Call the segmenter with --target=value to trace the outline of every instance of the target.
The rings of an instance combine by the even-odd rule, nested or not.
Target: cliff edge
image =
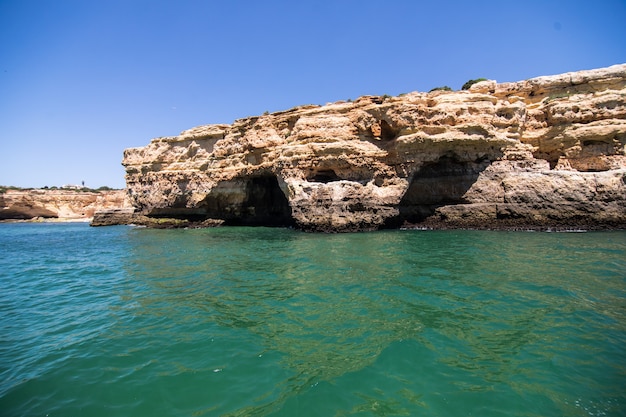
[[[626,64],[507,83],[479,82],[464,91],[414,92],[396,97],[366,96],[350,102],[303,106],[284,111],[236,120],[233,124],[198,126],[173,137],[153,139],[146,147],[126,149],[123,156],[128,196],[135,210],[134,219],[156,221],[161,218],[184,223],[293,226],[304,230],[321,231],[371,230],[408,224],[429,227],[510,228],[578,227],[589,228],[624,227],[626,223]],[[120,222],[132,222],[126,212]]]

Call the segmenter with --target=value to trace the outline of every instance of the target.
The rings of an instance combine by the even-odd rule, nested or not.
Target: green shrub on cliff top
[[[436,87],[431,89],[429,92],[440,91],[453,91],[452,88],[446,85],[444,86]]]
[[[2,185],[4,186],[0,186],[0,194],[4,194],[5,193],[9,190],[19,191],[22,190],[29,190],[20,187],[12,186],[6,186]]]
[[[482,81],[487,81],[487,79],[485,78],[479,78],[477,79],[473,79],[469,80],[462,86],[462,90],[468,90],[472,85]]]

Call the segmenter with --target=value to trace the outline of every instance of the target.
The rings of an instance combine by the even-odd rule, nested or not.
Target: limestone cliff
[[[290,110],[236,120],[232,125],[205,125],[185,131],[178,136],[154,139],[146,147],[126,149],[123,160],[129,197],[138,214],[147,218],[169,218],[240,225],[290,225],[306,230],[345,231],[397,227],[407,223],[437,227],[623,227],[626,223],[626,64],[599,69],[506,83],[483,81],[464,91],[415,92],[397,97],[364,96],[352,102],[302,106]]]
[[[96,211],[130,207],[126,194],[124,190],[117,190],[93,192],[74,190],[52,190],[48,189],[14,190],[9,189],[0,194],[0,220],[26,220],[36,218],[43,218],[65,220],[81,220],[88,221],[92,219]]]

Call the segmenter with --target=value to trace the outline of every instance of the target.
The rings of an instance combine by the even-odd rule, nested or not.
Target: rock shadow
[[[476,181],[481,172],[485,170],[490,164],[490,160],[461,161],[454,155],[444,155],[434,162],[428,163],[421,167],[413,176],[409,186],[399,204],[399,216],[392,221],[393,225],[400,225],[404,223],[420,223],[434,214],[436,209],[442,206],[468,203],[464,197],[466,193]]]

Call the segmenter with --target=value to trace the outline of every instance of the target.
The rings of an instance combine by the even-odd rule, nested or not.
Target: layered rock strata
[[[303,106],[284,111],[236,120],[233,124],[205,125],[182,132],[179,136],[154,139],[146,147],[125,149],[124,158],[128,196],[135,209],[135,219],[177,219],[188,225],[196,221],[214,224],[292,226],[305,230],[322,231],[368,230],[412,224],[433,227],[593,227],[623,227],[626,223],[626,64],[604,68],[506,83],[483,81],[464,91],[415,92],[396,97],[365,96],[350,102]]]
[[[97,211],[127,208],[131,208],[125,190],[116,190],[95,192],[72,190],[33,189],[31,190],[7,190],[0,194],[0,220],[28,220],[37,218],[48,219],[56,219],[66,221],[91,221]]]

